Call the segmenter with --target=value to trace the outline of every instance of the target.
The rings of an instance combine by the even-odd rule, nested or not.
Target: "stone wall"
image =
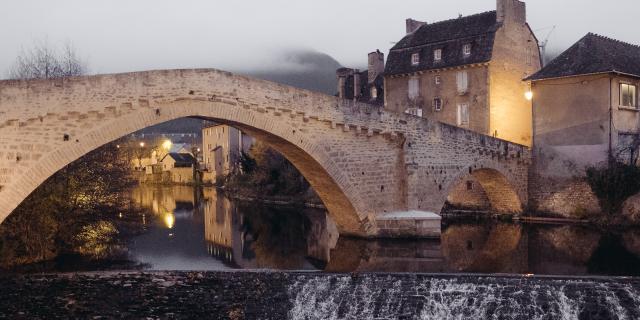
[[[452,209],[476,209],[485,210],[491,208],[491,203],[487,195],[482,186],[473,176],[469,176],[468,178],[464,179],[453,188],[449,194],[447,202]]]

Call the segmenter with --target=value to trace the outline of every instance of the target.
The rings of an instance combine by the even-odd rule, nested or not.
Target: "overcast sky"
[[[277,52],[293,48],[311,49],[329,54],[342,64],[360,66],[366,64],[366,53],[378,49],[387,53],[392,44],[404,35],[404,19],[409,17],[432,22],[495,9],[496,0],[243,0],[0,0],[0,76],[4,76],[22,47],[28,47],[33,41],[47,38],[49,43],[72,42],[81,56],[88,60],[92,73],[107,73],[155,69],[209,67],[231,70],[245,70],[265,67]],[[558,29],[550,36],[550,50],[564,49],[590,31],[640,45],[640,35],[637,24],[640,0],[527,0],[528,20],[534,30],[556,25]],[[544,38],[549,29],[538,31],[538,38]]]

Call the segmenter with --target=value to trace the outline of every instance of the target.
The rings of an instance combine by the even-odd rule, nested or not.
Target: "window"
[[[441,83],[441,77],[440,75],[436,75],[434,78],[434,81],[435,85],[440,85]]]
[[[435,49],[434,52],[434,61],[441,61],[442,57],[442,49]]]
[[[467,181],[467,190],[473,190],[473,182],[471,181]]]
[[[415,66],[415,65],[419,65],[420,59],[419,53],[413,53],[411,56],[411,64]]]
[[[466,56],[472,55],[471,54],[471,44],[464,44],[463,47],[463,55]]]
[[[634,85],[622,83],[621,85],[620,83],[620,105],[626,107],[636,108],[636,86]]]
[[[374,85],[374,87],[371,87],[370,94],[371,98],[373,99],[377,99],[377,89]]]
[[[433,106],[435,111],[441,111],[442,109],[443,102],[441,98],[436,97],[433,101]]]
[[[468,104],[459,104],[457,107],[457,125],[460,126],[468,126],[469,124],[469,111]]]
[[[414,99],[418,97],[419,97],[419,79],[417,78],[410,78],[408,84],[408,96],[410,99]]]
[[[468,89],[468,75],[467,71],[459,71],[456,76],[458,93],[462,95],[463,94],[467,93]]]

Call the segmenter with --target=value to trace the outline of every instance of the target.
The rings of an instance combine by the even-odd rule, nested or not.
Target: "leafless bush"
[[[72,44],[68,42],[60,47],[52,46],[46,41],[38,41],[29,49],[22,49],[9,71],[9,78],[14,79],[45,79],[58,78],[82,75],[86,74],[88,71],[87,63],[79,58]]]

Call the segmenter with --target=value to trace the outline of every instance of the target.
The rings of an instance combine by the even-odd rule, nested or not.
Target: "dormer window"
[[[463,56],[467,56],[471,55],[471,44],[464,44],[463,47]]]
[[[414,66],[419,65],[420,61],[420,58],[419,53],[413,53],[411,56],[411,64]]]
[[[442,49],[435,49],[433,53],[434,57],[434,61],[438,62],[442,60]]]

